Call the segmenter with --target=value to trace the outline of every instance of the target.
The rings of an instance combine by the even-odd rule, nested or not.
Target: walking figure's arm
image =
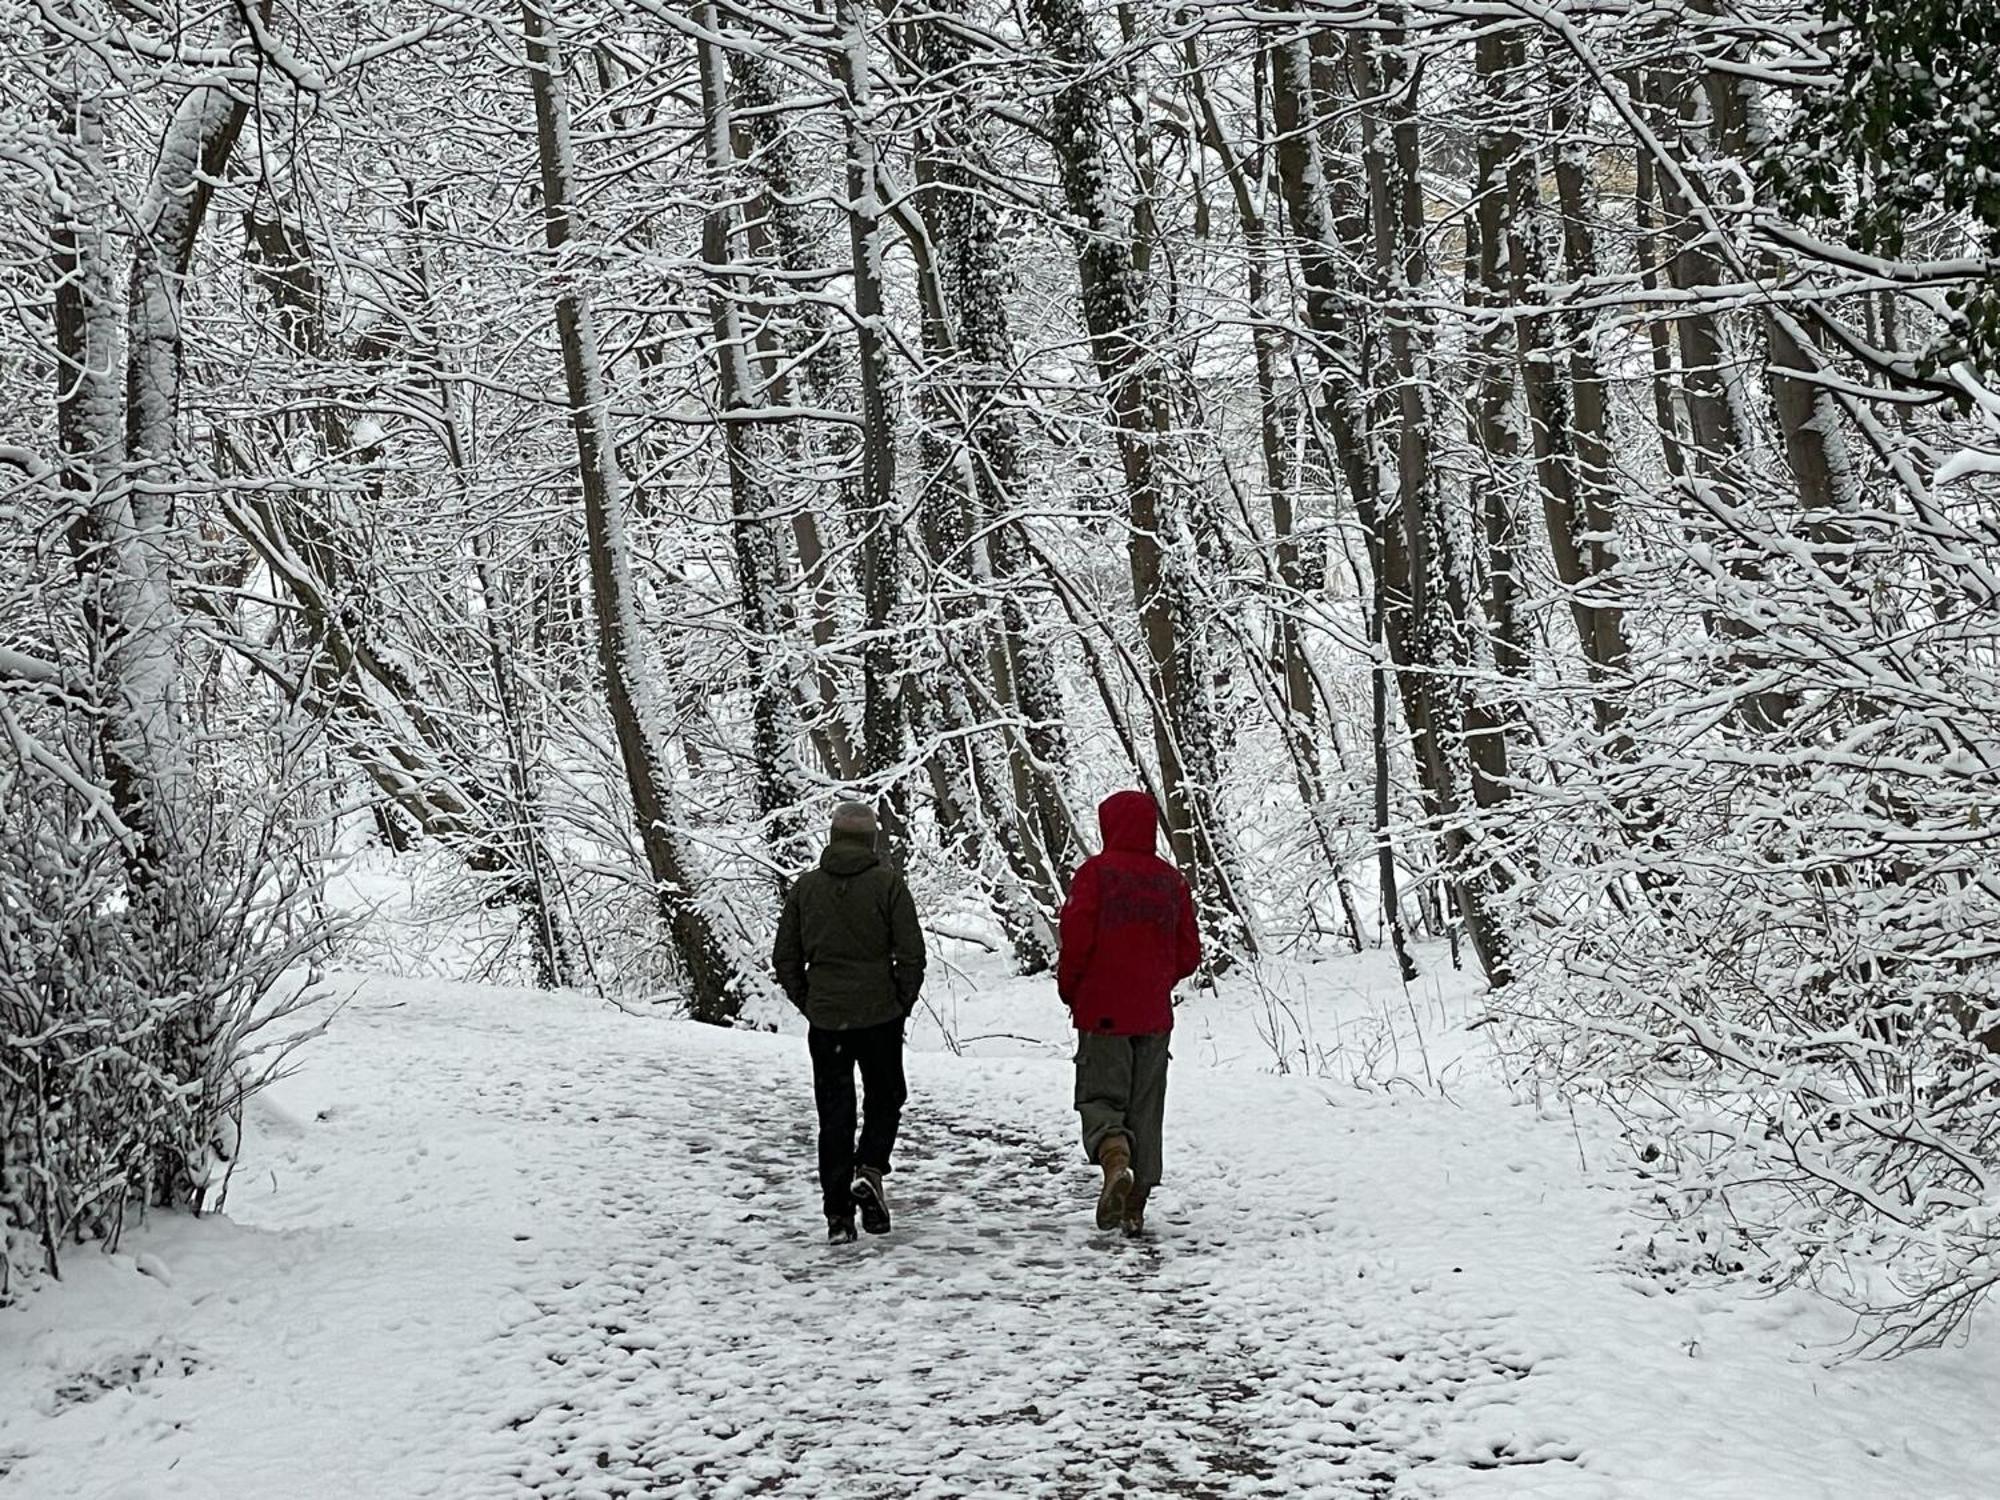
[[[777,929],[772,962],[778,983],[794,1006],[804,1013],[807,999],[806,962],[802,942],[798,895],[798,887],[795,883],[785,899]]]
[[[1202,954],[1198,922],[1190,887],[1183,877],[1180,886],[1180,908],[1177,937],[1176,983],[1190,976],[1199,968]]]
[[[1059,951],[1057,969],[1057,993],[1065,1005],[1073,1008],[1096,942],[1100,904],[1099,884],[1095,869],[1087,862],[1077,872],[1059,918]]]
[[[891,891],[889,913],[892,963],[897,1000],[906,1018],[913,1012],[919,998],[926,968],[925,945],[917,911],[906,881],[898,874]]]

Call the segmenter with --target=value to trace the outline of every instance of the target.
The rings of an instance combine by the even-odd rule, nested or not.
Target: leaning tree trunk
[[[1299,614],[1309,594],[1297,532],[1292,465],[1287,448],[1286,403],[1279,395],[1277,374],[1283,352],[1278,328],[1265,316],[1270,305],[1269,227],[1246,162],[1230,141],[1206,84],[1195,38],[1184,41],[1186,74],[1195,98],[1203,138],[1223,167],[1245,241],[1247,302],[1252,311],[1251,335],[1261,457],[1271,516],[1273,540],[1268,608],[1277,663],[1277,727],[1287,746],[1301,800],[1332,878],[1354,952],[1365,949],[1362,925],[1329,800],[1327,778],[1320,753],[1319,686],[1307,648]]]
[[[1008,735],[1009,767],[1024,825],[1023,838],[1041,872],[1029,878],[1059,900],[1064,876],[1080,858],[1073,820],[1064,796],[1070,753],[1063,696],[1050,651],[1033,633],[1024,593],[1032,572],[1018,511],[1028,481],[1018,414],[1017,360],[1005,297],[1009,282],[998,215],[980,180],[988,144],[986,125],[960,88],[945,90],[936,121],[919,129],[917,167],[922,221],[935,250],[940,322],[949,321],[953,336],[955,421],[965,434],[975,466],[972,527],[980,533],[1000,618],[990,655],[993,685],[1003,710],[1019,711],[1025,727]],[[964,0],[945,0],[945,8],[929,10],[911,22],[911,53],[929,76],[957,78],[972,64],[963,25]]]
[[[62,91],[52,100],[56,131],[71,142],[52,219],[61,485],[69,496],[71,552],[87,595],[96,681],[106,697],[100,720],[100,746],[115,808],[128,833],[127,854],[137,896],[161,896],[182,871],[189,770],[179,697],[180,608],[170,589],[168,513],[178,478],[182,289],[212,195],[247,117],[247,100],[218,84],[190,89],[173,112],[139,210],[122,320],[103,233],[88,216],[113,213],[102,123],[96,103]]]
[[[1433,422],[1420,369],[1420,288],[1427,276],[1416,126],[1409,102],[1372,105],[1361,118],[1366,207],[1337,215],[1313,79],[1313,57],[1305,41],[1280,38],[1272,48],[1272,92],[1280,183],[1299,247],[1306,317],[1322,361],[1322,419],[1368,540],[1378,621],[1415,751],[1424,795],[1475,951],[1490,982],[1511,978],[1506,929],[1498,908],[1498,865],[1481,833],[1482,812],[1505,801],[1506,746],[1498,718],[1472,699],[1465,686],[1468,588],[1457,560],[1440,480],[1432,461]],[[1385,77],[1366,39],[1350,38],[1348,48],[1355,94],[1374,102],[1408,79]],[[1379,331],[1356,326],[1343,276],[1364,276],[1384,305]],[[1384,369],[1389,394],[1371,394],[1356,377],[1371,365]],[[1400,72],[1397,32],[1383,42],[1383,56]]]
[[[1105,63],[1092,36],[1081,0],[1030,0],[1029,15],[1042,32],[1056,63],[1070,76],[1050,101],[1051,135],[1070,212],[1078,222],[1074,235],[1084,319],[1119,453],[1128,509],[1128,561],[1146,655],[1146,682],[1168,827],[1176,855],[1193,877],[1211,946],[1220,954],[1254,948],[1253,925],[1237,886],[1217,803],[1219,726],[1208,693],[1208,674],[1189,566],[1187,480],[1176,477],[1168,450],[1174,442],[1170,392],[1148,345],[1150,329],[1131,230],[1111,185],[1117,162],[1102,125]]]
[[[742,985],[698,897],[695,873],[672,828],[667,762],[652,733],[649,686],[635,598],[622,473],[618,468],[590,303],[563,263],[562,252],[572,236],[573,166],[561,60],[552,24],[537,0],[523,0],[522,14],[536,118],[545,236],[556,280],[556,314],[588,536],[598,655],[609,708],[658,904],[689,988],[690,1011],[698,1020],[727,1025],[742,1007]]]
[[[757,811],[788,869],[807,853],[801,815],[806,787],[794,754],[800,727],[786,668],[791,621],[782,602],[781,555],[769,525],[770,497],[758,463],[762,448],[759,400],[732,272],[734,151],[728,76],[716,37],[720,23],[714,4],[700,6],[704,34],[697,40],[710,186],[702,239],[702,261],[710,283],[709,302],[731,502],[731,531],[742,628],[747,631]]]
[[[901,533],[896,482],[895,435],[889,401],[889,344],[883,285],[883,251],[886,237],[876,139],[867,12],[856,0],[834,0],[838,48],[834,61],[846,142],[846,172],[861,399],[861,565],[864,612],[863,671],[863,768],[882,803],[880,811],[885,842],[900,854],[908,844],[907,796],[900,777],[904,746],[899,700],[900,660],[895,618],[900,589]]]
[[[484,537],[472,540],[475,574],[488,603],[482,615],[509,762],[506,791],[481,779],[454,716],[432,708],[422,676],[381,641],[380,607],[350,565],[361,549],[333,507],[279,494],[224,495],[222,512],[293,604],[310,653],[309,691],[300,704],[323,721],[332,740],[387,800],[375,810],[392,839],[406,837],[390,809],[398,810],[480,876],[492,877],[521,913],[538,981],[549,989],[577,981],[576,943],[567,930],[557,864],[548,846],[533,774],[526,755],[512,661]],[[307,239],[260,203],[246,217],[246,257],[254,281],[271,297],[281,341],[294,359],[308,364],[345,354],[326,319],[327,302]],[[463,492],[466,482],[459,413],[447,381],[438,380],[438,396],[445,453]],[[352,423],[331,401],[313,417],[322,453],[339,455],[354,447]],[[428,298],[434,281],[421,258],[413,270],[418,292]],[[432,347],[422,354],[441,368],[444,351]]]
[[[218,920],[216,880],[232,876],[204,868],[224,841],[196,823],[199,801],[180,690],[183,613],[173,590],[170,510],[181,481],[181,297],[208,208],[248,113],[247,96],[217,83],[188,89],[168,122],[132,224],[135,248],[127,279],[122,350],[102,222],[124,217],[115,201],[97,104],[60,87],[51,100],[57,136],[73,146],[53,168],[56,191],[51,216],[60,488],[76,574],[84,595],[102,761],[124,853],[130,930],[147,949],[148,983],[169,1007],[141,1062],[179,1085],[196,1111],[212,1110],[219,1079],[233,1063],[216,1006],[178,1001],[241,963]],[[165,1206],[190,1201],[204,1185],[186,1134],[169,1129],[152,1136],[141,1172],[152,1201]],[[223,33],[233,43],[245,22],[233,15]],[[123,401],[114,385],[122,351]]]

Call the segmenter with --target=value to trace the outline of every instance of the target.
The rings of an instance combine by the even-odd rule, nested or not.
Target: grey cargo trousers
[[[1146,1190],[1158,1186],[1162,1173],[1162,1142],[1170,1031],[1130,1037],[1079,1031],[1075,1063],[1075,1106],[1081,1118],[1083,1144],[1088,1158],[1095,1164],[1104,1139],[1121,1133],[1129,1138],[1136,1186]]]

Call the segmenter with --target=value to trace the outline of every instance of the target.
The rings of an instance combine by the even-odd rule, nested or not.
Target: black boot
[[[871,1234],[886,1234],[892,1226],[881,1170],[871,1167],[863,1166],[856,1169],[852,1186],[852,1195],[860,1214],[862,1228]]]
[[[837,1245],[856,1242],[857,1237],[856,1226],[853,1217],[829,1216],[827,1220],[828,1234],[828,1243]]]

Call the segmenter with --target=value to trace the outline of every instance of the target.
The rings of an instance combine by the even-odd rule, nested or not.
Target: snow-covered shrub
[[[1870,1346],[1891,1351],[1947,1337],[2000,1277],[2000,865],[2000,640],[1989,602],[1974,598],[1965,557],[1938,557],[1913,529],[1884,516],[1852,528],[1839,568],[1764,566],[1753,590],[1718,568],[1701,591],[1675,580],[1708,614],[1664,653],[1629,728],[1637,743],[1661,747],[1560,786],[1568,842],[1528,896],[1523,982],[1503,998],[1528,1077],[1601,1097],[1620,1111],[1679,1244],[1665,1258],[1774,1282],[1809,1281],[1856,1308]],[[1797,561],[1804,550],[1752,535],[1767,557]]]
[[[93,1241],[113,1248],[128,1220],[154,1206],[200,1209],[218,1204],[236,1143],[243,1100],[269,1076],[295,1036],[263,1044],[259,1035],[296,1011],[310,984],[296,975],[324,936],[272,836],[278,826],[252,798],[190,840],[187,864],[137,895],[119,839],[110,831],[88,783],[54,772],[55,755],[30,756],[28,730],[11,717],[0,750],[0,1234],[0,1303],[19,1290],[25,1276],[56,1272],[63,1247]]]

